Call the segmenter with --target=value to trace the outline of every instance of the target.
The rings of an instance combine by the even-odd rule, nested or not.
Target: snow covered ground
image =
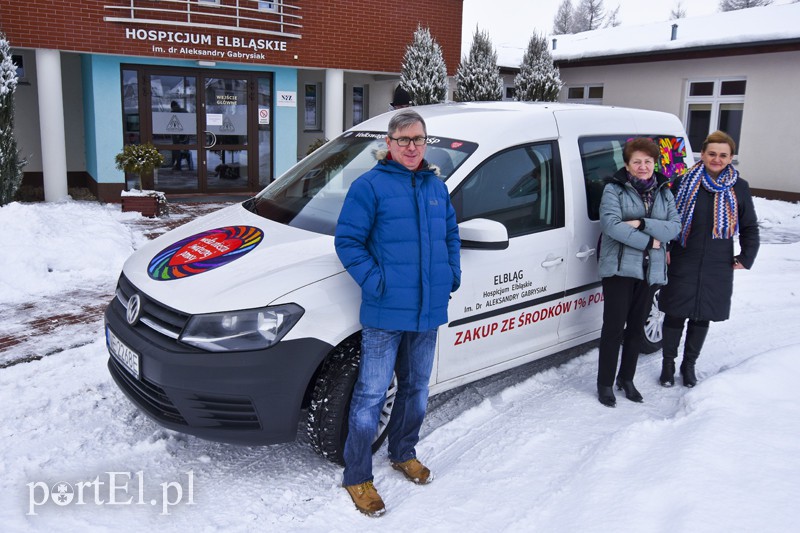
[[[713,325],[698,365],[700,384],[695,389],[659,387],[659,353],[641,358],[636,382],[646,401],[638,405],[620,398],[616,409],[604,408],[595,398],[596,347],[562,365],[538,373],[534,364],[432,398],[418,453],[437,476],[431,486],[414,486],[388,467],[385,446],[375,456],[376,483],[389,509],[381,519],[371,519],[358,514],[340,484],[342,469],[313,454],[302,432],[295,443],[265,447],[240,447],[209,442],[162,429],[137,411],[114,385],[107,371],[101,317],[124,259],[160,227],[113,206],[71,201],[58,204],[13,204],[0,208],[0,338],[16,338],[39,322],[38,336],[10,346],[0,345],[0,529],[11,532],[34,531],[341,531],[384,529],[388,531],[603,531],[780,532],[797,530],[800,513],[800,401],[795,384],[800,366],[800,205],[756,199],[764,243],[753,271],[737,272],[731,321]],[[96,313],[96,321],[59,321],[59,317]]]

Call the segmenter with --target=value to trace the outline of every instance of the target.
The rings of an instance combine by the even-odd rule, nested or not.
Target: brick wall
[[[399,72],[404,51],[418,25],[429,27],[433,36],[442,47],[449,74],[454,74],[460,60],[462,0],[443,0],[393,4],[355,0],[287,0],[287,4],[299,5],[303,28],[295,31],[303,36],[299,39],[244,32],[193,27],[111,22],[103,21],[108,16],[127,16],[129,12],[104,9],[106,5],[130,6],[130,0],[1,0],[0,5],[0,31],[4,32],[14,48],[41,48],[67,51],[165,58],[204,59],[196,54],[184,54],[168,51],[169,46],[181,48],[180,44],[126,38],[126,29],[178,31],[212,35],[215,43],[209,44],[182,45],[195,50],[233,50],[215,44],[218,37],[267,39],[286,42],[286,51],[262,50],[263,58],[205,58],[240,63],[246,63],[385,72]],[[174,9],[177,4],[138,0],[136,6],[160,7],[166,5]],[[167,21],[182,18],[176,15],[151,13],[149,17]],[[237,0],[221,0],[224,5],[235,5]],[[203,18],[195,16],[193,22],[202,22]],[[253,51],[241,47],[240,52],[248,53]]]

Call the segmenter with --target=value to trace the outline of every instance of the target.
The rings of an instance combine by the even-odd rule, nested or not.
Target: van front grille
[[[141,306],[140,323],[156,332],[173,340],[177,340],[181,332],[189,319],[189,315],[185,313],[172,309],[149,298],[137,290],[123,274],[119,279],[116,293],[116,297],[123,307],[127,309],[129,298],[138,293],[141,300]]]

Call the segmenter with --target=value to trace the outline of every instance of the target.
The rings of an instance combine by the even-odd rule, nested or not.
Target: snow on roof
[[[550,50],[555,61],[584,59],[652,52],[666,52],[687,48],[710,47],[792,39],[800,39],[800,3],[782,4],[718,13],[712,15],[674,20],[631,26],[621,26],[567,35],[551,35],[549,43],[552,48],[552,38],[557,40],[556,50]],[[521,62],[525,48],[506,47],[498,49],[498,65],[517,68]],[[676,40],[671,40],[673,24],[677,24]]]

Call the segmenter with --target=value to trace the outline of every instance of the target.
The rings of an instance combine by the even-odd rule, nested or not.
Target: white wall
[[[748,68],[748,79],[738,169],[753,187],[794,192],[800,192],[800,168],[794,160],[795,148],[800,145],[800,100],[797,95],[800,84],[800,52],[786,52],[760,56],[748,56],[753,59]]]
[[[800,193],[800,171],[796,165],[788,164],[785,157],[780,155],[782,148],[800,145],[800,100],[796,95],[800,80],[800,51],[728,57],[592,67],[561,68],[561,77],[565,84],[560,96],[561,101],[566,101],[566,85],[603,84],[604,88],[603,104],[665,111],[676,115],[685,123],[685,88],[687,79],[729,77],[746,77],[747,83],[738,164],[742,176],[755,188]]]

